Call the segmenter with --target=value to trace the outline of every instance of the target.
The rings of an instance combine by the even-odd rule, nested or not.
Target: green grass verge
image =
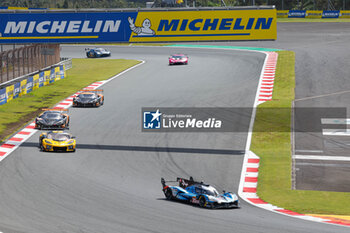
[[[334,18],[336,19],[328,18],[277,18],[277,22],[280,23],[297,22],[350,22],[350,18]]]
[[[105,80],[139,63],[140,62],[135,60],[113,59],[73,59],[73,68],[67,71],[67,77],[52,84],[40,88],[28,94],[13,100],[6,104],[0,106],[0,137],[1,141],[19,129],[28,121],[32,119],[40,112],[42,108],[52,107],[60,101],[75,93],[77,91],[96,81]]]
[[[273,95],[273,101],[266,102],[258,106],[252,141],[251,150],[261,158],[260,162],[259,171],[258,194],[260,198],[274,205],[297,212],[307,214],[321,214],[350,215],[350,193],[338,192],[309,191],[295,190],[291,190],[291,136],[290,132],[291,118],[291,103],[294,98],[295,78],[295,56],[294,52],[288,51],[278,51],[279,55],[276,72],[276,78]],[[273,108],[286,108],[282,111],[270,110]]]

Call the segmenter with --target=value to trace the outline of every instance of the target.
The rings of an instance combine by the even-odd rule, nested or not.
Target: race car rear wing
[[[203,184],[203,182],[200,182],[194,181],[193,177],[190,177],[190,179],[180,178],[179,177],[175,180],[177,181],[165,181],[165,179],[163,178],[161,178],[161,181],[163,188],[167,186],[166,183],[167,182],[178,182],[180,187],[183,188],[185,188],[192,185],[197,184]]]

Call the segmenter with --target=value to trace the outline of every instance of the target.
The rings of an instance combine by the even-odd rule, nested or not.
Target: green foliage
[[[151,0],[1,0],[0,6],[48,8],[121,8],[133,8],[140,7],[142,8],[146,6],[146,2],[153,1]],[[255,5],[275,5],[277,10],[298,10],[328,10],[328,0],[223,0],[227,6],[251,6],[255,1]],[[186,1],[188,6],[205,7],[223,6],[223,5],[221,0],[183,0],[183,3],[179,4],[166,4],[166,2],[171,2],[171,0],[153,0],[156,2],[156,6],[165,7],[184,7]],[[347,0],[331,0],[331,7],[333,7],[337,10],[343,10],[344,4],[345,2],[345,9],[350,9],[350,4]]]

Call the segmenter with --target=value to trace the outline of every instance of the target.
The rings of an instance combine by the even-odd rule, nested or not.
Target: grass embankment
[[[315,191],[291,190],[291,169],[292,165],[291,156],[291,136],[290,132],[291,120],[291,103],[294,98],[295,78],[295,56],[294,52],[288,51],[279,51],[279,52],[273,96],[273,101],[265,102],[258,107],[252,140],[251,150],[261,158],[260,163],[259,171],[258,194],[260,198],[274,205],[287,209],[301,213],[309,214],[313,213],[322,214],[350,215],[350,193]],[[271,110],[271,108],[288,108],[282,111]]]
[[[350,22],[350,18],[277,18],[277,22],[280,23],[282,23],[287,22],[285,23],[292,22]]]
[[[47,108],[53,106],[62,100],[73,94],[92,83],[98,81],[105,80],[121,72],[126,69],[139,63],[140,62],[135,60],[113,59],[73,59],[73,68],[67,71],[67,77],[52,84],[40,88],[19,98],[13,100],[6,104],[0,106],[0,140],[3,141],[7,137],[19,129],[30,120],[34,118],[40,112],[42,108]]]

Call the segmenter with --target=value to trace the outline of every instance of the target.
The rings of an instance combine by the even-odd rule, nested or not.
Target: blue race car
[[[201,207],[214,209],[215,208],[240,208],[239,201],[237,195],[231,192],[227,192],[223,191],[220,195],[217,190],[213,186],[200,182],[194,181],[192,177],[188,180],[183,178],[179,178],[175,181],[165,181],[164,178],[161,178],[161,182],[163,187],[163,191],[166,199],[171,200],[177,200],[186,202],[198,205]],[[168,182],[178,182],[178,186],[170,186],[165,183]]]
[[[87,48],[85,49],[86,53],[86,56],[89,58],[95,58],[102,57],[106,57],[111,55],[111,52],[103,48],[93,48],[91,49]]]

